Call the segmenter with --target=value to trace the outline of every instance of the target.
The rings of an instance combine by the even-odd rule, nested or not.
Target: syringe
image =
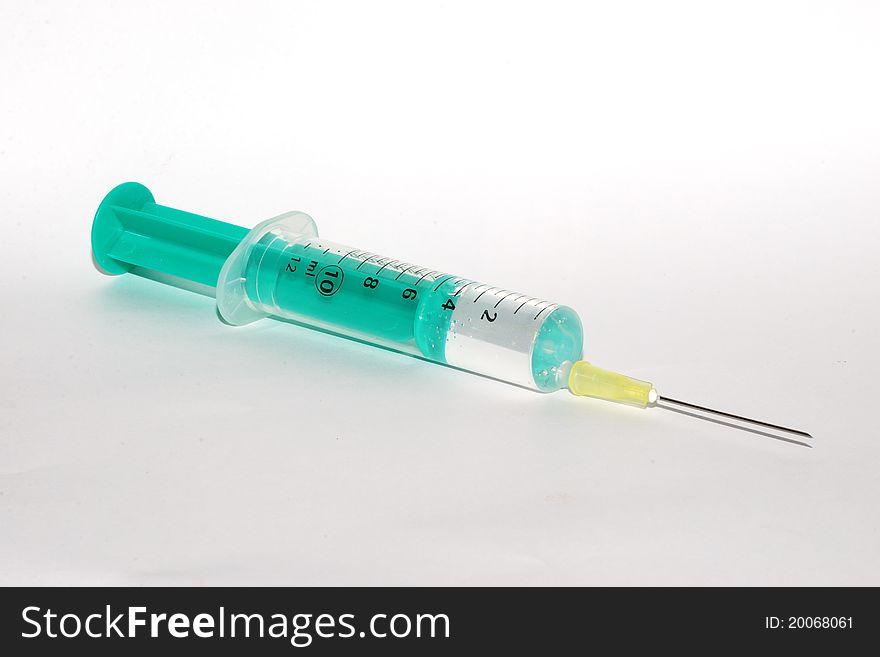
[[[108,274],[132,271],[155,278],[170,277],[215,288],[218,314],[230,325],[242,325],[267,317],[280,318],[542,392],[567,388],[575,395],[588,396],[643,407],[664,407],[739,426],[761,434],[768,430],[796,435],[795,443],[811,435],[800,431],[659,396],[653,385],[582,361],[583,333],[580,319],[573,309],[535,297],[321,239],[313,219],[303,212],[290,212],[262,222],[251,230],[155,203],[152,193],[141,184],[129,182],[112,189],[98,208],[91,231],[94,260]]]

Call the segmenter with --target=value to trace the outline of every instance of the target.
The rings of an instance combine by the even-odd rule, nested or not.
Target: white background
[[[15,2],[0,3],[0,378],[0,584],[614,584],[880,584],[880,443],[877,426],[880,221],[880,10],[874,2],[578,3]],[[324,237],[565,303],[581,312],[591,361],[656,383],[661,393],[808,429],[816,448],[806,449],[657,409],[643,411],[559,393],[542,395],[270,320],[237,330],[218,321],[211,299],[130,275],[104,277],[91,265],[89,236],[93,212],[109,188],[128,179],[145,183],[160,202],[245,226],[294,208],[313,214]]]

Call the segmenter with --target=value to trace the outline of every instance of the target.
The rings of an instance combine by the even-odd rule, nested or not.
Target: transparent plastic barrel
[[[576,313],[569,308],[534,297],[318,238],[314,222],[304,213],[289,213],[256,226],[224,264],[217,287],[218,310],[229,324],[245,324],[267,316],[279,317],[536,390],[551,391],[566,386],[570,365],[582,357],[582,326]]]

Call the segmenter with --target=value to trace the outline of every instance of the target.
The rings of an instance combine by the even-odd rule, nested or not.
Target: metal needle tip
[[[656,405],[668,408],[675,411],[677,406],[708,414],[715,415],[739,422],[794,435],[803,438],[812,439],[812,435],[804,431],[770,423],[709,408],[663,396],[658,395]],[[788,442],[796,442],[801,445],[810,446],[806,443],[792,440]],[[764,434],[774,438],[787,439],[769,434]],[[755,431],[746,427],[738,427],[748,430]]]

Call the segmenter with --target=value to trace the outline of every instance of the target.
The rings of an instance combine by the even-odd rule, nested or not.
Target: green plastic
[[[92,248],[96,263],[109,274],[126,273],[136,266],[206,285],[215,287],[222,266],[237,245],[248,234],[248,229],[195,214],[156,204],[152,194],[143,184],[128,182],[116,187],[108,193],[97,210],[92,229]]]

